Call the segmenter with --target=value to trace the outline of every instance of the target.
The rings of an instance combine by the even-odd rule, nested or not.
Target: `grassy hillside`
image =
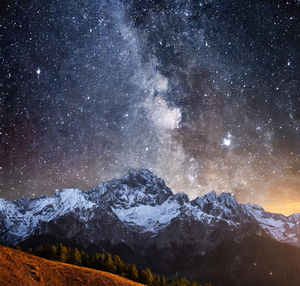
[[[17,250],[2,246],[0,246],[0,285],[7,285],[22,286],[47,285],[51,286],[70,285],[121,285],[136,286],[143,285],[115,275],[105,272],[58,262],[51,261],[28,254]]]

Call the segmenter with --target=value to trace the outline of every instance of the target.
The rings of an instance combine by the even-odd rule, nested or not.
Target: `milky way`
[[[266,204],[281,202],[300,201],[300,173],[299,169],[300,139],[299,62],[299,1],[231,1],[178,1],[99,1],[92,0],[32,1],[1,1],[1,8],[1,178],[1,197],[12,199],[53,193],[56,188],[77,187],[86,189],[102,181],[121,176],[129,169],[148,168],[164,178],[167,184],[176,192],[184,191],[192,198],[213,189],[233,193],[239,201]]]

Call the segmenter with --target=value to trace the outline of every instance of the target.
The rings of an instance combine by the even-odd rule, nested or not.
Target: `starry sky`
[[[56,188],[76,187],[86,189],[106,180],[121,176],[130,169],[147,168],[164,178],[174,192],[186,192],[192,199],[211,190],[230,192],[241,202],[257,203],[272,209],[284,206],[288,212],[300,210],[300,120],[299,25],[300,1],[232,0],[116,0],[112,1],[98,0],[23,0],[3,0],[0,5],[0,56],[1,125],[0,134],[0,197],[12,199],[28,196],[51,195]]]

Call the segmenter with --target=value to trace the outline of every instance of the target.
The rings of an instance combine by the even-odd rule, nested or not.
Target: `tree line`
[[[69,247],[61,243],[57,244],[53,244],[39,245],[36,249],[29,248],[26,252],[48,259],[86,267],[94,269],[106,271],[149,286],[201,286],[203,285],[195,281],[191,282],[183,277],[169,281],[162,275],[153,274],[149,268],[138,270],[135,264],[130,264],[124,263],[118,255],[113,255],[109,253],[89,253],[83,250],[79,251],[78,248]],[[205,283],[204,286],[211,286],[211,284]],[[17,249],[22,250],[18,246]]]

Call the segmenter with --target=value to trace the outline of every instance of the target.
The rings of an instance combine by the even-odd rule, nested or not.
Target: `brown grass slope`
[[[118,276],[105,272],[91,269],[48,260],[6,247],[0,245],[0,285],[26,286],[45,285],[53,286],[70,285],[112,285],[139,286],[140,284]]]

